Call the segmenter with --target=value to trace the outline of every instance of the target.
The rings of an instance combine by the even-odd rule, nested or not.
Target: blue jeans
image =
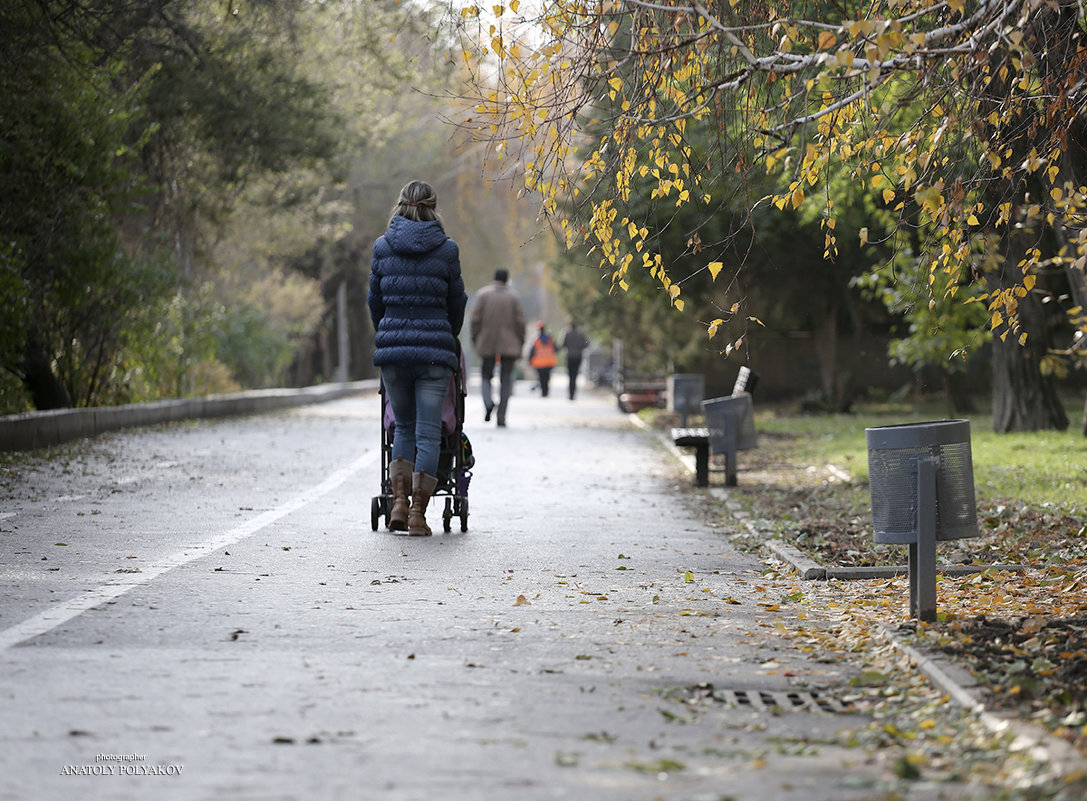
[[[439,462],[443,409],[453,372],[450,368],[440,365],[387,365],[381,368],[382,377],[396,422],[392,448],[392,459],[401,458],[415,464],[415,470],[436,477]]]

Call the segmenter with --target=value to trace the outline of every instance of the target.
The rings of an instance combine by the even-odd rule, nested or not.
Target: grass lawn
[[[969,416],[976,497],[979,502],[1021,503],[1050,508],[1081,517],[1087,514],[1087,438],[1081,432],[1082,406],[1074,408],[1070,400],[1068,412],[1073,424],[1064,432],[1051,431],[999,434],[992,431],[990,415],[982,414]],[[814,465],[833,464],[847,470],[856,481],[866,483],[868,479],[865,428],[946,419],[946,415],[935,405],[907,404],[859,404],[854,414],[800,415],[792,405],[757,407],[756,412],[758,433],[782,437],[788,444],[780,455]]]

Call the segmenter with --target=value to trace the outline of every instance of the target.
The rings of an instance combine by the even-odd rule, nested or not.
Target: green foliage
[[[281,378],[286,350],[298,343],[293,311],[276,320],[265,299],[220,293],[220,300],[238,307],[218,310],[220,338],[210,352],[198,336],[186,336],[183,319],[209,319],[200,294],[189,297],[184,287],[214,275],[215,244],[247,187],[260,177],[317,170],[311,193],[326,196],[343,164],[327,169],[340,144],[344,118],[331,98],[347,81],[306,54],[326,38],[317,32],[348,19],[387,18],[390,2],[364,10],[349,3],[314,5],[296,0],[233,3],[228,8],[209,0],[73,4],[39,0],[0,7],[0,49],[5,67],[0,76],[0,290],[5,316],[0,328],[0,364],[24,383],[38,407],[126,401],[158,396],[194,380],[194,365],[229,362],[240,381],[262,383]],[[251,264],[278,258],[273,240],[255,240],[235,263]],[[235,383],[224,368],[215,368],[214,383]],[[268,217],[288,190],[262,205]],[[15,392],[9,410],[23,406]]]
[[[200,395],[283,384],[285,370],[294,354],[299,331],[283,328],[274,309],[247,303],[236,298],[225,304],[215,284],[207,283],[192,292],[178,293],[160,302],[149,316],[154,322],[139,340],[131,343],[126,352],[120,381],[134,396],[147,400]]]
[[[752,211],[747,221],[767,243],[766,207],[819,222],[816,241],[801,236],[812,278],[789,283],[812,309],[815,338],[826,355],[835,352],[833,316],[848,313],[859,319],[844,281],[888,256],[884,251],[908,246],[941,284],[972,270],[978,245],[991,248],[990,235],[999,235],[1000,269],[984,271],[994,367],[994,424],[1005,430],[1067,425],[1050,379],[1038,367],[1068,344],[1052,337],[1054,300],[1070,295],[1070,318],[1087,306],[1084,151],[1083,10],[1071,4],[990,4],[876,2],[848,9],[810,3],[768,6],[717,0],[692,5],[644,2],[473,5],[463,7],[458,24],[477,99],[466,125],[503,148],[519,148],[526,189],[538,193],[543,214],[557,217],[567,244],[587,240],[591,258],[622,288],[633,285],[632,272],[647,271],[677,311],[693,307],[684,274],[654,236],[660,218],[687,204],[713,215],[724,199],[746,190],[748,203],[722,204]],[[739,305],[706,326],[711,339],[733,320],[764,316],[746,294]],[[656,183],[647,213],[631,214],[627,204],[640,181]],[[562,199],[585,185],[592,186],[589,211],[572,216]],[[853,207],[882,212],[878,225],[846,225],[842,212]],[[693,158],[700,126],[717,138],[709,159]],[[736,225],[732,230],[746,264],[755,251],[742,248],[748,232]],[[727,260],[710,249],[704,265],[716,275]],[[820,363],[824,390],[837,381],[833,364]],[[842,201],[843,189],[871,194],[861,205]],[[1045,280],[1054,269],[1066,272],[1065,289]],[[901,358],[931,359],[905,346]],[[816,267],[820,258],[836,261],[827,271]],[[870,252],[863,258],[842,257],[861,248]],[[759,170],[778,184],[751,179]],[[895,236],[872,236],[877,226]]]
[[[141,136],[143,89],[138,83],[119,93],[111,87],[118,74],[114,66],[94,61],[92,52],[76,43],[61,53],[30,17],[26,6],[5,6],[0,25],[11,36],[6,45],[25,48],[14,69],[6,69],[0,77],[0,95],[8,112],[0,137],[0,240],[4,241],[2,295],[4,306],[13,310],[13,323],[3,331],[0,353],[5,367],[24,381],[36,405],[76,405],[94,402],[110,378],[112,365],[127,339],[139,332],[141,311],[163,290],[162,272],[153,255],[133,256],[124,251],[115,218],[134,211],[139,182],[137,152],[128,145]]]
[[[23,278],[23,268],[19,252],[10,242],[0,242],[0,297],[4,302],[4,312],[0,319],[0,365],[11,365],[17,363],[21,355],[25,339],[25,330],[30,317],[30,295],[28,282]]]
[[[445,40],[436,35],[431,6],[397,0],[246,0],[225,4],[212,0],[89,1],[27,0],[0,5],[0,272],[0,366],[24,388],[0,384],[0,411],[77,404],[125,402],[281,382],[294,355],[326,355],[322,328],[341,280],[349,284],[349,316],[365,322],[365,268],[369,244],[382,231],[397,189],[422,173],[439,185],[449,229],[462,239],[466,273],[489,275],[498,259],[534,264],[530,250],[510,246],[535,232],[510,228],[507,197],[484,189],[474,156],[457,163],[446,133],[435,122],[435,96],[444,94],[452,69]],[[352,366],[366,368],[366,324],[355,325]]]
[[[910,366],[915,372],[930,366],[950,372],[963,372],[967,365],[967,355],[991,339],[991,332],[986,325],[989,316],[985,304],[980,302],[983,289],[971,283],[963,285],[943,274],[934,275],[906,250],[896,256],[893,265],[877,269],[857,279],[856,284],[884,304],[890,312],[901,316],[906,333],[892,341],[889,350],[891,361]],[[973,302],[962,302],[973,297]]]

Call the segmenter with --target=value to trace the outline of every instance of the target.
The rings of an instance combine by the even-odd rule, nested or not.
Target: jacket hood
[[[438,221],[413,221],[401,216],[395,216],[392,220],[384,235],[387,243],[394,252],[402,254],[413,254],[430,252],[444,243],[448,237]]]

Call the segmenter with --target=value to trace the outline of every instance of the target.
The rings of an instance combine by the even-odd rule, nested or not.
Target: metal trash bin
[[[918,460],[923,457],[936,459],[936,540],[951,540],[978,535],[969,424],[969,420],[946,420],[866,429],[869,467],[869,478],[875,539],[877,543],[906,544],[917,541],[918,523]]]
[[[686,427],[688,415],[698,412],[704,397],[704,376],[700,374],[673,374],[668,377],[667,387],[669,411],[681,413],[684,427]]]
[[[724,454],[726,458],[726,486],[736,486],[736,453],[740,450],[754,449],[758,446],[754,418],[752,398],[750,394],[744,393],[736,395],[702,401],[702,408],[710,434],[710,451],[714,454]]]
[[[934,620],[936,615],[935,566],[935,541],[977,536],[978,532],[968,420],[943,420],[866,429],[874,539],[878,543],[909,544],[910,570],[911,614],[925,620]]]

